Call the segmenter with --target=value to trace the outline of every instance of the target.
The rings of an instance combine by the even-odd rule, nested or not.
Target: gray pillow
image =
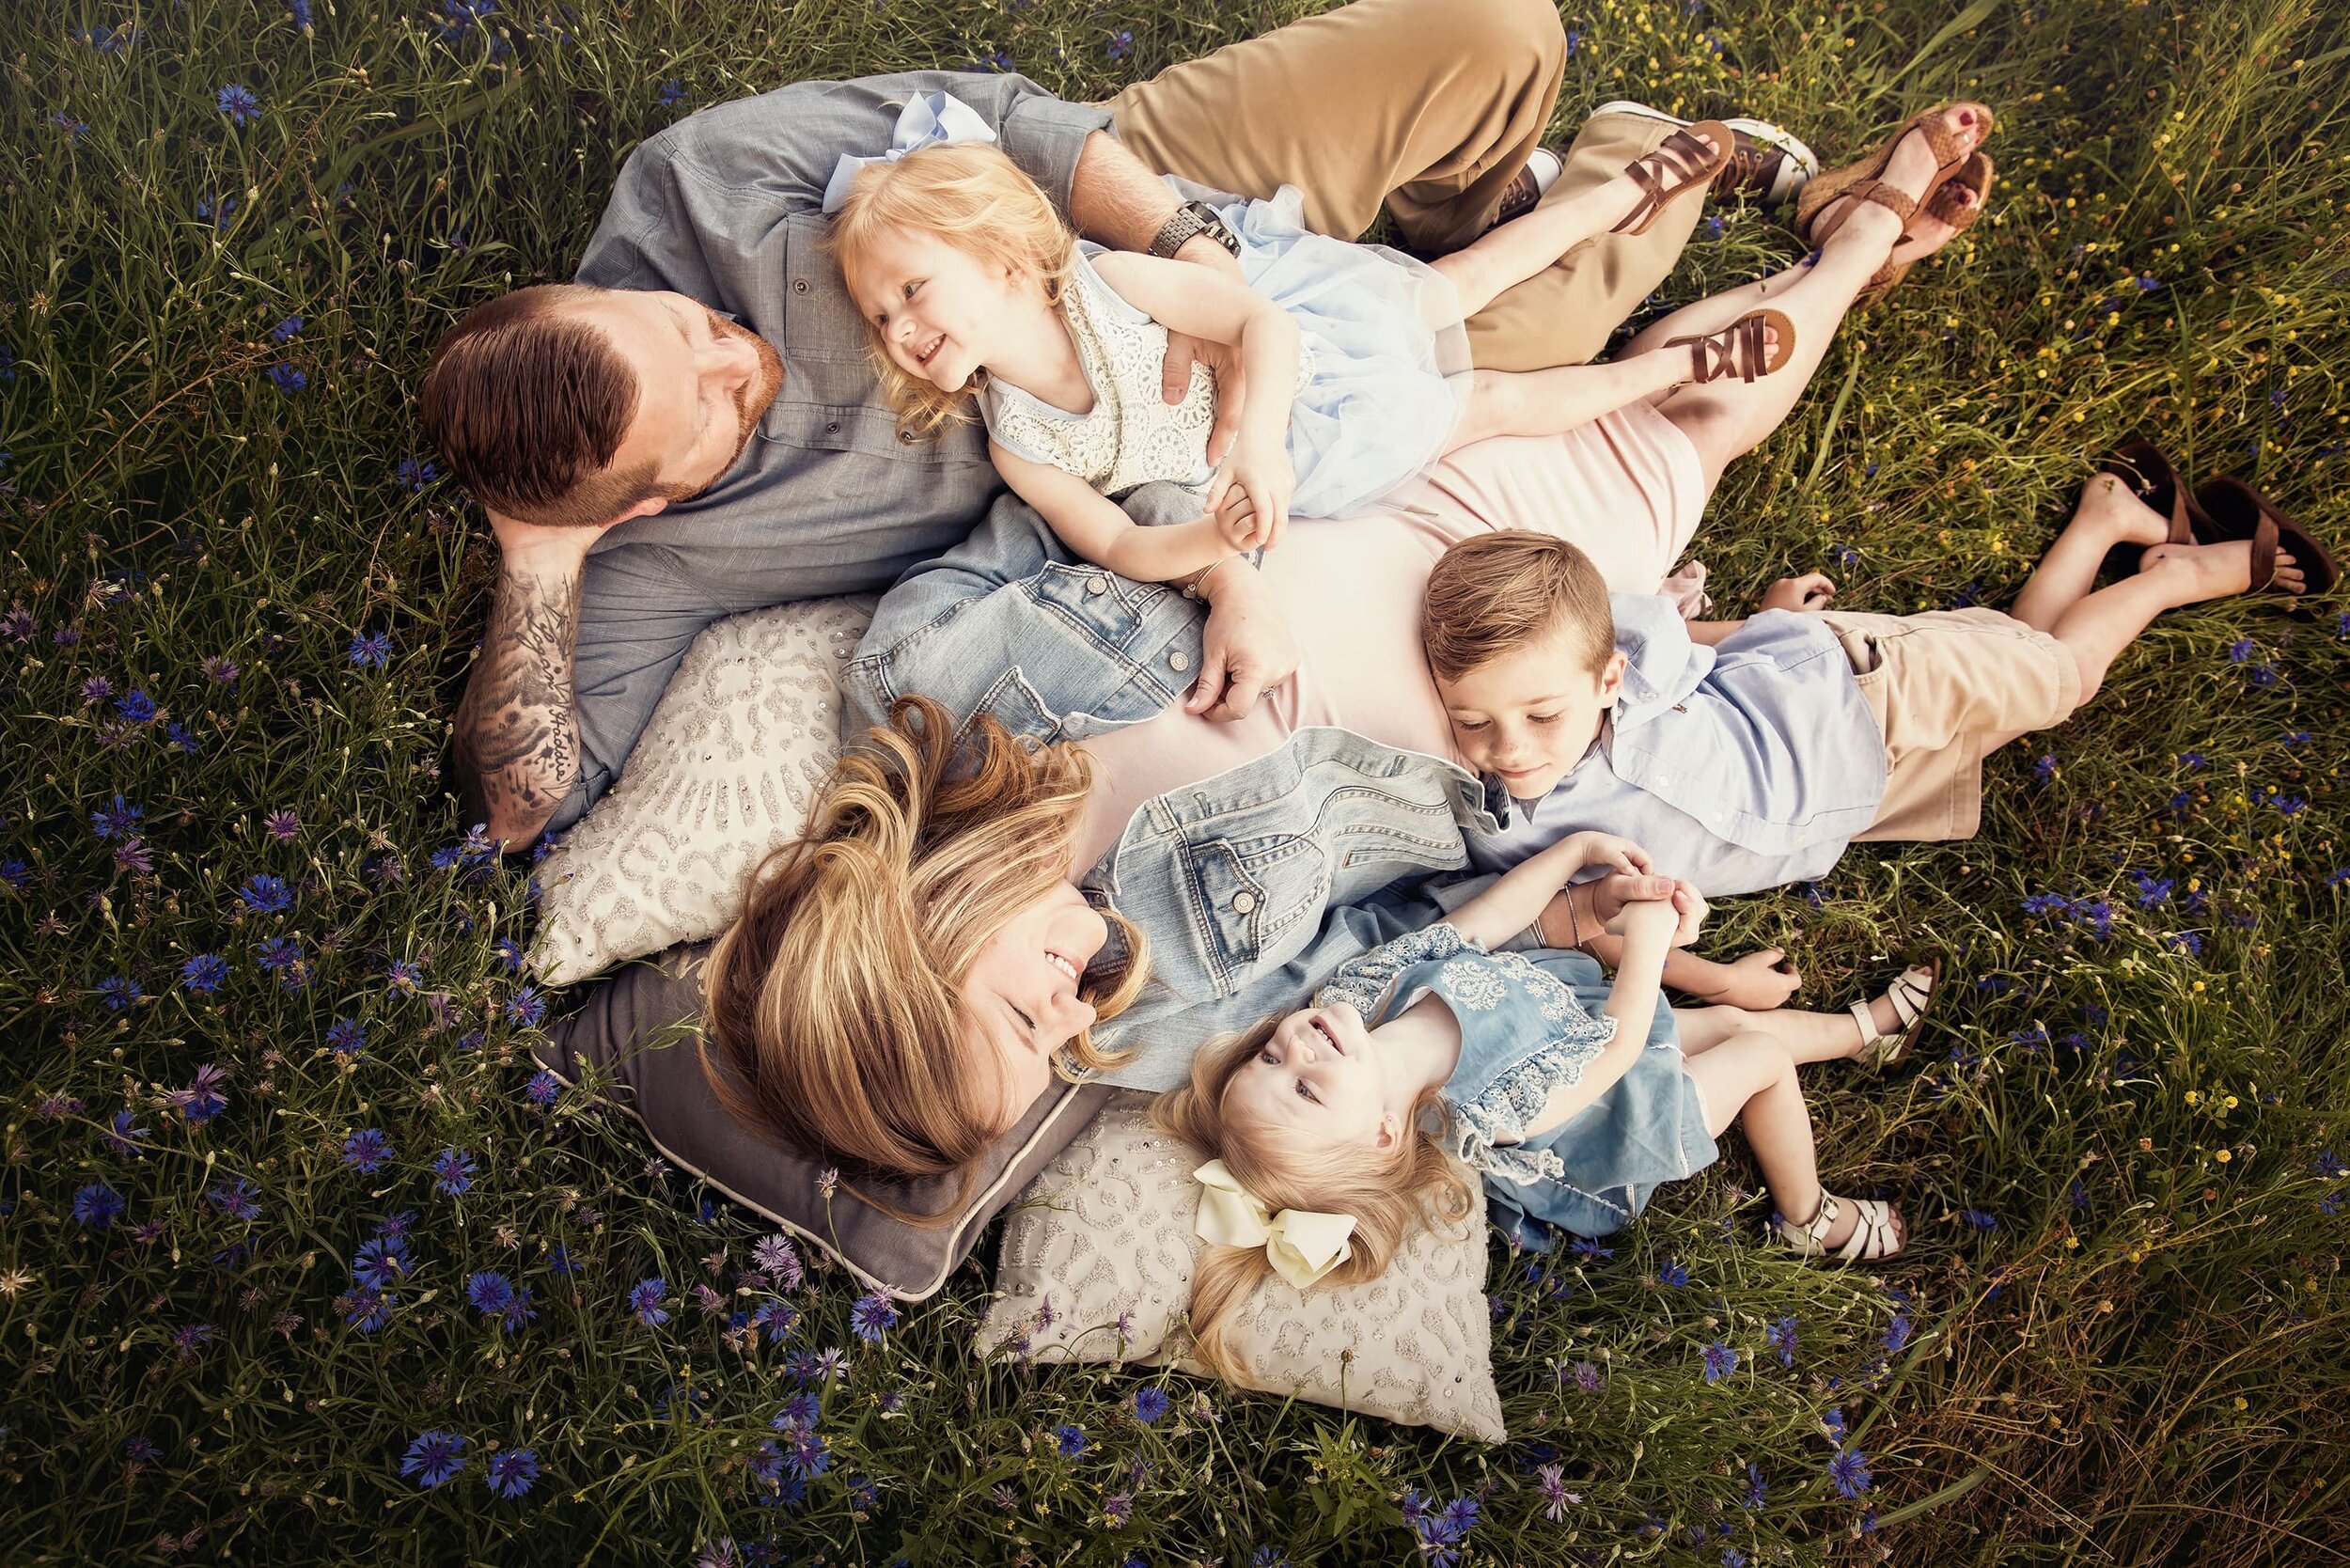
[[[1059,1085],[1033,1105],[1023,1121],[989,1150],[971,1198],[960,1213],[935,1225],[910,1225],[870,1207],[842,1187],[827,1199],[819,1188],[821,1166],[741,1122],[720,1102],[705,1077],[695,1035],[700,1006],[700,972],[710,948],[705,944],[671,949],[653,960],[629,964],[589,988],[581,1009],[557,1021],[536,1051],[542,1065],[567,1083],[577,1081],[580,1057],[610,1075],[615,1101],[640,1121],[661,1155],[742,1204],[838,1258],[862,1281],[901,1300],[918,1301],[935,1293],[970,1252],[987,1223],[1075,1137],[1114,1092],[1106,1087]],[[955,1184],[944,1180],[895,1186],[880,1195],[914,1213],[931,1213],[951,1198]]]

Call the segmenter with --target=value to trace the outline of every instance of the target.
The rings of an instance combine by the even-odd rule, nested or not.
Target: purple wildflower
[[[491,1456],[486,1465],[488,1483],[494,1494],[507,1499],[519,1498],[529,1491],[539,1476],[540,1470],[534,1451],[526,1447],[499,1450]]]
[[[110,1227],[127,1206],[123,1195],[105,1183],[92,1183],[76,1190],[70,1214],[76,1224],[86,1229],[104,1229]]]
[[[852,1327],[860,1339],[870,1342],[878,1341],[891,1328],[898,1325],[900,1314],[883,1292],[874,1291],[857,1299],[852,1309]]]
[[[1716,1382],[1735,1372],[1739,1359],[1738,1353],[1722,1341],[1716,1341],[1704,1347],[1701,1354],[1704,1380],[1709,1383]]]
[[[399,1472],[404,1477],[414,1477],[422,1489],[436,1488],[451,1479],[465,1466],[462,1452],[469,1439],[445,1430],[429,1430],[416,1436],[407,1448]]]
[[[1856,1498],[1870,1488],[1872,1478],[1865,1454],[1856,1449],[1841,1447],[1826,1466],[1826,1473],[1840,1494],[1846,1498]]]
[[[346,1164],[364,1174],[371,1174],[381,1168],[392,1155],[393,1150],[389,1140],[380,1129],[371,1127],[359,1130],[347,1137],[342,1146],[342,1156]]]
[[[640,1323],[647,1326],[657,1326],[669,1321],[669,1313],[661,1306],[666,1292],[666,1281],[657,1276],[641,1280],[628,1293],[627,1305]]]
[[[215,97],[216,110],[227,117],[234,125],[243,126],[258,118],[261,111],[260,100],[250,88],[239,84],[229,84],[219,88]]]
[[[468,1190],[478,1170],[477,1161],[468,1152],[455,1148],[446,1148],[433,1158],[431,1168],[436,1179],[434,1184],[437,1190],[448,1196],[459,1196]]]

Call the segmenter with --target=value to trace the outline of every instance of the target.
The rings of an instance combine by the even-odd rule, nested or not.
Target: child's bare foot
[[[2250,592],[2252,573],[2252,545],[2250,541],[2235,540],[2208,544],[2156,543],[2144,552],[2138,573],[2167,584],[2166,599],[2173,608]],[[2305,592],[2306,581],[2302,569],[2291,553],[2279,549],[2269,587],[2294,596]]]
[[[2169,537],[2169,523],[2132,490],[2123,478],[2107,472],[2092,476],[2085,484],[2065,533],[2082,532],[2102,551],[2123,545],[2156,546]]]
[[[1825,245],[1834,245],[1859,223],[1863,229],[1851,243],[1877,247],[1889,254],[1904,236],[1904,222],[1888,208],[1850,196],[1838,196],[1821,210],[1806,233],[1831,229]],[[1925,131],[1917,129],[1901,138],[1880,180],[1919,201],[1940,166]],[[1954,141],[1966,151],[1973,151],[1990,129],[1990,121],[1976,104],[1959,103],[1946,107],[1942,123]],[[1950,227],[1919,212],[1910,219],[1906,229],[1927,243],[1908,259],[1931,254],[1950,237]]]

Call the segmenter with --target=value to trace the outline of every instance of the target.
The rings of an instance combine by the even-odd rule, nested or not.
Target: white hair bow
[[[1196,1233],[1212,1244],[1246,1247],[1263,1247],[1272,1268],[1292,1286],[1304,1291],[1351,1257],[1350,1235],[1356,1222],[1352,1215],[1286,1209],[1272,1215],[1262,1201],[1247,1192],[1218,1159],[1198,1168],[1192,1173],[1203,1189],[1195,1226]]]
[[[822,197],[822,212],[834,213],[846,198],[860,169],[871,164],[899,161],[913,150],[933,144],[970,142],[995,143],[997,136],[977,111],[964,102],[941,90],[919,95],[908,102],[897,121],[889,149],[876,157],[840,155]]]

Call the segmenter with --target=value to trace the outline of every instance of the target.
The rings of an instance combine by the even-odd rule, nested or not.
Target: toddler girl
[[[1407,934],[1340,968],[1309,1010],[1277,1017],[1195,1059],[1191,1083],[1153,1108],[1163,1128],[1215,1157],[1197,1173],[1203,1187],[1190,1324],[1200,1361],[1231,1376],[1220,1338],[1230,1309],[1272,1271],[1302,1289],[1325,1276],[1344,1284],[1377,1278],[1413,1226],[1465,1215],[1470,1199],[1461,1166],[1482,1176],[1494,1221],[1522,1245],[1540,1242],[1543,1222],[1588,1236],[1607,1235],[1631,1221],[1661,1183],[1689,1176],[1716,1160],[1716,1136],[1740,1120],[1779,1211],[1775,1233],[1798,1254],[1856,1260],[1890,1258],[1905,1245],[1905,1225],[1887,1202],[1832,1198],[1820,1185],[1796,1064],[1864,1053],[1888,1060],[1907,1050],[1919,1011],[1882,998],[1841,1014],[1661,1007],[1658,974],[1668,949],[1693,940],[1706,907],[1689,886],[1651,875],[1648,855],[1622,839],[1588,831],[1564,839],[1513,869],[1442,923]],[[1566,918],[1586,937],[1605,929],[1623,947],[1613,986],[1581,951],[1489,951],[1537,920],[1552,895],[1586,866],[1613,866],[1617,873],[1574,889]],[[1922,986],[1923,971],[1911,970],[1895,987]]]
[[[969,417],[974,393],[998,470],[1074,553],[1137,581],[1165,581],[1201,572],[1236,551],[1277,543],[1288,517],[1352,515],[1453,447],[1491,434],[1559,432],[1689,381],[1768,373],[1793,353],[1793,325],[1777,311],[1757,311],[1720,332],[1618,363],[1515,373],[1467,370],[1463,320],[1577,243],[1610,228],[1639,233],[1671,197],[1709,180],[1733,145],[1730,129],[1711,121],[1689,128],[1597,190],[1543,205],[1432,264],[1305,230],[1297,192],[1224,208],[1246,284],[1214,268],[1078,243],[1043,193],[999,149],[979,140],[938,141],[886,159],[845,160],[835,180],[833,247],[873,337],[879,377],[908,434]],[[1213,373],[1196,363],[1181,403],[1165,402],[1161,379],[1169,331],[1237,348],[1246,393],[1230,454],[1218,468],[1206,456],[1216,395]],[[1137,527],[1113,499],[1153,480],[1172,480],[1198,494],[1204,515],[1188,524]]]

